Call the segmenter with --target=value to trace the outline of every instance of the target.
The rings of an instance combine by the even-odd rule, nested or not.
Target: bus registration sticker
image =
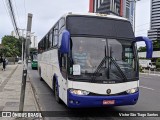
[[[115,104],[115,100],[103,100],[103,105],[111,105]]]

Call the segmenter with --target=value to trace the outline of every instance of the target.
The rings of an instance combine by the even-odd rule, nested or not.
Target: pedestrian
[[[3,64],[3,69],[1,70],[5,71],[6,67],[6,59],[4,58],[2,62]]]
[[[82,68],[91,67],[92,68],[91,60],[88,54],[87,55],[87,51],[86,53],[82,46],[79,46],[79,47],[78,51],[73,53],[73,59],[75,64],[79,64],[81,67]]]
[[[1,55],[0,59],[0,63],[2,63],[3,59]]]

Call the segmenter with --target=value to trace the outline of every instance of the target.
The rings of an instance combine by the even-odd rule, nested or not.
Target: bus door
[[[61,66],[60,70],[61,68],[62,80],[62,87],[61,85],[62,89],[63,93],[62,92],[63,100],[67,101],[67,54],[61,54],[61,59],[60,57],[61,61]]]

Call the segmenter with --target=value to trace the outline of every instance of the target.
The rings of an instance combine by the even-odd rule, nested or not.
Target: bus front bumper
[[[88,107],[99,107],[114,106],[132,105],[136,104],[138,100],[139,95],[139,91],[133,94],[122,95],[114,96],[83,96],[72,94],[68,91],[68,97],[67,106],[71,108],[75,108]],[[106,104],[108,105],[105,104],[104,106],[103,101],[105,100],[114,100],[114,104]]]

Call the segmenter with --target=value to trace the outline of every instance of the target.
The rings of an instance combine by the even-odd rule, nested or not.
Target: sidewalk
[[[23,65],[9,65],[6,67],[6,71],[2,71],[1,66],[0,67],[0,111],[19,111],[20,97],[21,92],[22,74],[23,67],[21,66]],[[24,107],[24,111],[39,111],[34,95],[29,79],[27,79],[26,85],[25,98]],[[8,120],[8,118],[0,118],[1,119]],[[12,119],[16,119],[14,118],[9,118]]]
[[[149,70],[151,71],[147,70],[142,70],[144,71],[139,73],[142,75],[147,75],[160,76],[160,72],[158,71],[153,71]]]

